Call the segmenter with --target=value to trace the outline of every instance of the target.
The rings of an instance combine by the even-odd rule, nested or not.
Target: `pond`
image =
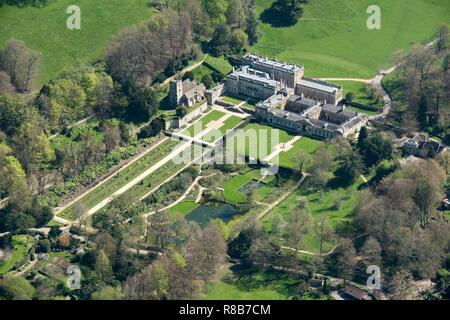
[[[195,209],[186,216],[186,219],[190,221],[194,221],[198,223],[202,227],[206,226],[210,221],[216,219],[220,219],[226,223],[230,221],[237,212],[233,206],[226,204],[204,204]]]

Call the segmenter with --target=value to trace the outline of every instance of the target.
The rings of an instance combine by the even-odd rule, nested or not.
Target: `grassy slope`
[[[338,1],[316,0],[311,2],[306,6],[303,18],[307,19],[316,18],[321,20],[306,20],[288,28],[273,28],[266,24],[262,24],[263,37],[259,43],[253,47],[256,52],[305,65],[306,74],[310,76],[333,77],[357,77],[370,78],[380,69],[390,66],[392,62],[392,54],[399,49],[410,48],[414,45],[430,38],[439,24],[450,21],[450,2],[446,0],[345,0]],[[379,5],[382,12],[382,30],[369,30],[366,26],[366,21],[369,16],[366,12],[367,7],[372,4]],[[273,0],[256,0],[259,12],[270,6]]]
[[[75,3],[70,0],[58,0],[43,8],[36,8],[32,7],[22,8],[7,6],[0,8],[0,47],[2,47],[8,39],[14,38],[22,40],[31,48],[41,52],[43,56],[43,61],[39,84],[42,84],[58,75],[58,73],[65,69],[82,65],[93,61],[102,55],[109,42],[114,35],[127,26],[141,22],[151,16],[152,11],[148,5],[148,0],[129,0],[125,1],[117,0],[80,0]],[[81,30],[70,30],[66,28],[66,19],[70,16],[66,12],[67,6],[77,4],[81,10]]]

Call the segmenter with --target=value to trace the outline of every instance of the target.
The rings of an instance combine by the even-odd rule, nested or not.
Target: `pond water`
[[[227,204],[204,204],[195,209],[187,215],[186,214],[186,219],[192,221],[196,222],[202,227],[206,226],[210,221],[216,219],[220,219],[226,223],[230,221],[236,213],[236,209],[232,206]]]

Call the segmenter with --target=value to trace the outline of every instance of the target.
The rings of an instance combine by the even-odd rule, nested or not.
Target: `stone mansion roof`
[[[304,77],[303,79],[299,80],[299,85],[310,88],[328,93],[335,93],[342,90],[342,87],[329,83],[317,80],[310,79]]]
[[[289,73],[294,73],[304,68],[293,64],[291,64],[280,62],[266,58],[255,55],[250,54],[246,54],[243,58],[244,62],[248,63],[265,68],[277,69],[278,70]]]
[[[247,80],[250,82],[261,84],[267,86],[273,87],[277,87],[277,82],[278,81],[271,79],[269,74],[264,72],[258,71],[247,66],[244,66],[238,70],[235,71],[228,76],[229,79],[240,80]]]

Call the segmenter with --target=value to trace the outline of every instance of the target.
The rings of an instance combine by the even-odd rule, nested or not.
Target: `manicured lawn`
[[[242,118],[235,116],[231,116],[231,117],[224,121],[223,125],[220,128],[212,130],[202,137],[200,138],[203,140],[211,143],[217,140],[226,134],[228,130],[230,130],[234,128],[240,124],[243,120]]]
[[[211,67],[219,72],[224,75],[227,75],[232,72],[232,67],[228,60],[223,57],[213,57],[209,55],[205,60],[205,64],[211,66]]]
[[[274,186],[274,177],[272,176],[263,177],[260,170],[256,169],[243,174],[238,175],[232,178],[225,183],[223,187],[224,191],[224,197],[227,202],[233,205],[243,203],[248,201],[247,195],[239,190],[240,189],[253,180],[264,182],[265,184],[267,184],[254,191],[254,199],[257,201],[261,201],[271,193],[273,192]]]
[[[182,217],[183,217],[195,209],[199,206],[199,204],[193,201],[183,201],[168,210],[168,214],[173,218],[176,219]]]
[[[184,130],[183,129],[182,133],[190,136],[194,136],[204,130],[210,122],[219,120],[221,118],[226,114],[217,110],[213,110],[211,111]]]
[[[0,262],[0,275],[3,275],[10,271],[17,263],[21,264],[27,262],[24,260],[26,254],[31,247],[34,243],[34,238],[30,236],[24,235],[17,235],[12,237],[12,241],[13,249],[12,253],[10,257],[7,261]]]
[[[255,101],[247,100],[249,101],[241,100],[239,99],[231,96],[225,95],[223,96],[221,96],[220,99],[224,101],[235,105],[238,105],[243,104],[241,105],[250,109],[255,109]]]
[[[39,86],[57,76],[61,71],[74,67],[78,67],[102,57],[112,38],[127,26],[139,23],[149,18],[154,13],[148,4],[148,0],[130,0],[126,1],[116,0],[79,0],[75,2],[70,0],[51,1],[49,5],[43,8],[28,7],[20,8],[6,5],[0,8],[1,23],[0,42],[2,48],[8,39],[14,38],[24,41],[27,46],[42,53],[43,59],[39,81]],[[81,30],[69,30],[66,26],[66,21],[69,16],[65,11],[72,4],[78,5],[81,10]]]
[[[300,151],[304,152],[312,155],[323,143],[322,141],[303,136],[299,140],[294,143],[292,148],[286,152],[281,152],[279,155],[279,162],[280,166],[292,169],[298,169],[297,158]]]
[[[293,138],[294,138],[295,134],[284,130],[273,128],[269,126],[256,123],[251,123],[246,125],[243,129],[246,138],[239,136],[234,140],[236,152],[243,153],[247,156],[254,158],[264,158],[271,154],[277,145],[281,143],[286,143]],[[262,149],[261,146],[265,146]]]
[[[296,281],[288,277],[287,273],[275,272],[263,272],[250,268],[246,268],[239,266],[234,266],[232,270],[226,269],[220,273],[221,278],[210,285],[206,294],[203,294],[200,298],[206,300],[285,300],[289,298],[292,290],[296,285]]]
[[[250,176],[244,175],[237,175],[226,182],[223,189],[224,189],[224,196],[226,201],[233,205],[246,202],[247,200],[247,196],[238,190],[252,180]]]
[[[351,77],[372,78],[379,70],[393,65],[392,57],[394,53],[400,49],[409,49],[425,40],[430,39],[439,25],[444,22],[450,22],[450,2],[446,0],[345,0],[338,1],[316,0],[309,1],[305,8],[303,19],[294,26],[281,28],[275,28],[265,23],[261,24],[262,37],[259,43],[253,46],[252,50],[263,55],[293,62],[305,65],[305,71],[307,75],[317,77]],[[381,9],[381,30],[368,30],[366,23],[369,16],[366,12],[369,5],[378,5]],[[260,13],[271,5],[274,0],[256,0],[257,9]]]

